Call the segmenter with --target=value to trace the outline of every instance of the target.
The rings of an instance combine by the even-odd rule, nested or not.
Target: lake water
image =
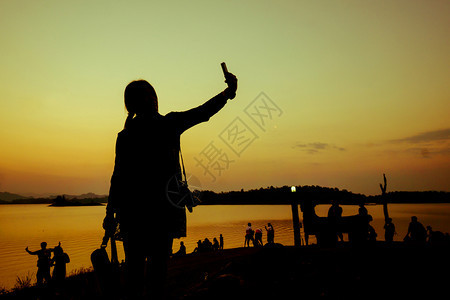
[[[100,246],[103,231],[101,226],[105,211],[105,206],[81,207],[51,207],[40,205],[0,205],[0,288],[13,288],[17,277],[32,276],[35,283],[36,265],[37,257],[29,255],[24,250],[28,246],[31,251],[38,250],[41,242],[46,241],[49,247],[54,247],[61,241],[63,249],[70,256],[71,262],[67,265],[68,273],[81,268],[91,268],[90,255],[92,251]],[[275,229],[275,242],[290,245],[294,245],[292,222],[291,207],[287,205],[261,205],[221,206],[202,206],[194,208],[194,213],[188,215],[188,237],[181,239],[185,243],[188,253],[193,251],[199,239],[219,237],[220,232],[224,237],[224,248],[243,247],[245,229],[248,222],[252,223],[254,229],[263,228],[270,221]],[[394,221],[398,235],[394,236],[396,240],[402,240],[406,233],[408,224],[412,215],[416,215],[422,224],[432,226],[434,230],[450,232],[450,204],[389,204],[389,212]],[[374,219],[372,225],[378,234],[378,240],[384,240],[384,219],[382,206],[366,206]],[[343,215],[357,214],[358,206],[343,206]],[[318,205],[315,212],[320,216],[326,216],[329,205]],[[119,260],[124,259],[121,242],[119,244]],[[177,251],[179,247],[179,240],[175,240],[173,250]],[[266,242],[265,233],[262,240]],[[300,211],[300,221],[302,216]],[[314,239],[309,240],[314,243]]]

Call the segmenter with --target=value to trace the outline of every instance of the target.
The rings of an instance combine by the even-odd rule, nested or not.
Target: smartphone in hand
[[[225,78],[227,78],[227,76],[228,72],[227,67],[225,62],[222,62],[221,64],[222,70],[224,74]]]
[[[237,80],[235,76],[233,74],[229,73],[226,65],[225,62],[222,62],[221,65],[222,69],[225,79],[225,81],[228,85],[228,89],[232,91],[230,95],[229,94],[229,99],[234,99],[236,94],[237,84]]]

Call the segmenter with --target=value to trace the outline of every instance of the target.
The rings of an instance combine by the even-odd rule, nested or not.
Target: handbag
[[[102,243],[99,249],[94,250],[91,255],[91,262],[93,266],[102,294],[108,298],[118,294],[117,293],[120,291],[120,269],[119,265],[117,252],[117,248],[114,235],[108,236],[110,235],[105,231],[105,235],[102,240]],[[109,258],[106,250],[106,246],[108,242],[110,239],[111,257],[111,261]]]

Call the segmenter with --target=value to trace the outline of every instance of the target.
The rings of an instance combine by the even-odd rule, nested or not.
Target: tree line
[[[307,186],[296,186],[294,193],[291,186],[274,187],[272,186],[264,188],[246,190],[223,192],[216,192],[207,190],[201,191],[192,191],[201,200],[200,205],[265,205],[290,204],[294,201],[298,202],[302,199],[310,199],[314,201],[318,204],[330,204],[332,200],[337,200],[344,205],[355,205],[362,202],[370,204],[382,204],[382,195],[368,196],[343,189],[315,186]],[[388,203],[450,203],[450,193],[441,191],[394,191],[385,194]],[[8,201],[0,200],[0,204],[56,204],[53,206],[60,206],[95,205],[107,203],[107,196],[98,198],[72,199],[66,199],[64,195],[46,198],[25,198]]]

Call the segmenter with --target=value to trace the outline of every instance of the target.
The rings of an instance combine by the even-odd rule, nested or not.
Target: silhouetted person
[[[444,241],[449,242],[450,242],[450,234],[449,233],[445,233],[444,236]]]
[[[222,234],[220,234],[219,241],[219,249],[222,250],[223,250],[224,246],[224,240]]]
[[[393,238],[396,233],[395,229],[395,225],[392,222],[392,218],[388,218],[384,226],[385,232],[385,241],[389,243],[391,243],[393,242]]]
[[[255,231],[255,246],[263,246],[262,235],[262,230],[259,228],[258,227]]]
[[[237,88],[237,78],[229,72],[227,78],[228,88],[200,106],[183,112],[171,112],[166,115],[159,114],[157,94],[152,86],[145,80],[132,81],[126,88],[124,95],[125,104],[128,114],[124,128],[117,136],[115,163],[103,227],[108,232],[115,232],[115,217],[119,222],[124,246],[130,299],[143,294],[144,286],[150,286],[150,291],[157,297],[162,297],[167,270],[167,261],[171,251],[173,238],[186,237],[186,215],[184,205],[180,206],[171,202],[167,188],[170,182],[169,191],[174,191],[181,181],[181,170],[179,160],[181,134],[193,126],[207,121],[226,104],[228,99],[233,99]],[[143,274],[146,258],[149,263],[147,279]]]
[[[445,235],[440,231],[434,231],[431,226],[427,226],[426,228],[427,232],[427,242],[431,244],[434,244],[439,243],[445,240]]]
[[[341,231],[340,230],[340,225],[343,211],[339,204],[337,200],[333,200],[332,202],[332,206],[329,208],[328,213],[328,221],[333,228],[340,240],[343,241],[343,236]]]
[[[420,244],[425,243],[427,234],[426,235],[426,230],[424,226],[419,222],[416,216],[411,216],[411,221],[408,227],[408,231],[405,237],[405,241],[409,241]]]
[[[274,229],[271,223],[267,223],[269,224],[266,226],[265,225],[265,229],[267,232],[267,242],[270,244],[274,243]]]
[[[359,205],[358,214],[362,216],[368,216],[368,212],[367,208],[366,208],[364,203],[360,203]]]
[[[26,251],[31,255],[37,255],[38,257],[37,265],[38,269],[36,276],[37,280],[37,284],[38,286],[42,286],[44,282],[44,280],[47,284],[49,282],[51,278],[50,274],[51,260],[51,253],[54,249],[47,249],[47,242],[43,242],[39,245],[41,245],[41,249],[36,251],[30,251],[26,246]]]
[[[213,246],[211,242],[208,238],[205,238],[203,242],[202,243],[203,247],[203,251],[205,252],[209,252],[213,250]]]
[[[203,245],[201,240],[198,240],[197,245],[198,246],[194,249],[193,253],[198,253],[203,252]]]
[[[368,225],[368,233],[367,237],[368,241],[375,242],[376,240],[377,234],[374,228],[369,224]]]
[[[172,255],[175,257],[184,256],[186,255],[186,248],[183,241],[180,241],[180,247],[178,251]]]
[[[52,279],[58,284],[59,284],[64,281],[64,280],[66,276],[66,264],[70,262],[70,259],[67,253],[64,252],[61,246],[60,242],[59,245],[55,247],[53,251],[54,253],[52,260],[51,258],[51,263],[54,267],[52,275]]]
[[[219,242],[214,236],[213,241],[212,247],[213,251],[215,251],[219,250]]]
[[[251,223],[248,223],[248,225],[246,229],[245,239],[244,244],[244,248],[245,246],[250,247],[250,242],[251,240],[254,245],[254,232],[252,228]]]

